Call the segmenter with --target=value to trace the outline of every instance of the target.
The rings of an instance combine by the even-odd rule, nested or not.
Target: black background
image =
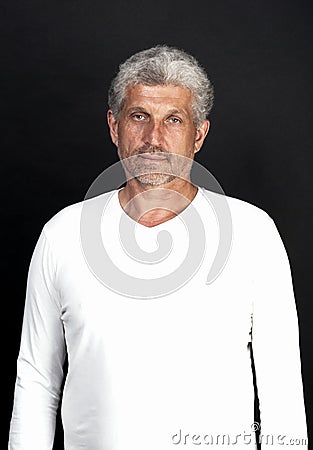
[[[227,194],[250,202],[266,210],[275,220],[290,257],[299,315],[304,385],[309,428],[312,429],[312,305],[311,283],[312,227],[312,74],[312,5],[310,1],[300,0],[185,1],[151,2],[139,0],[135,2],[75,1],[22,0],[1,2],[1,88],[2,150],[1,179],[3,183],[1,207],[5,226],[2,233],[3,292],[2,303],[3,356],[2,373],[6,376],[2,387],[6,422],[1,433],[1,448],[5,448],[11,412],[28,265],[35,244],[44,223],[63,207],[82,200],[91,183],[104,168],[117,161],[116,149],[110,141],[106,125],[107,89],[119,63],[135,52],[160,43],[177,46],[193,54],[206,69],[215,86],[216,100],[211,116],[212,128],[204,146],[196,159],[214,174]],[[58,430],[55,448],[61,450],[61,430]]]

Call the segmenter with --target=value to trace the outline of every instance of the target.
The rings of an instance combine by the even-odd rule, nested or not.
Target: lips
[[[139,156],[144,159],[154,161],[160,161],[167,160],[167,159],[166,155],[158,153],[142,153],[144,154],[140,154]]]

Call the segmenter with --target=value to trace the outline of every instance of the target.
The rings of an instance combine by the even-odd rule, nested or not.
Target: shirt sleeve
[[[56,412],[58,407],[63,373],[63,367],[65,356],[65,348],[63,328],[61,317],[61,310],[58,293],[54,286],[55,267],[50,246],[43,228],[37,243],[31,261],[28,274],[24,315],[20,349],[18,358],[13,410],[10,427],[8,449],[13,450],[52,450],[55,428]]]
[[[286,251],[275,225],[271,218],[267,216],[267,220],[257,239],[256,264],[254,268],[254,303],[252,337],[252,343],[256,375],[256,381],[259,400],[261,424],[261,449],[277,449],[292,445],[299,449],[307,449],[307,433],[302,381],[299,342],[298,321],[290,267]]]

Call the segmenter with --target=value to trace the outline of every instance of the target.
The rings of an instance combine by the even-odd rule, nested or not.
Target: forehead
[[[124,107],[131,107],[132,104],[155,104],[160,106],[181,107],[188,109],[192,107],[191,102],[192,98],[191,91],[188,89],[180,86],[170,85],[160,85],[152,86],[137,84],[138,85],[129,86],[126,91]]]

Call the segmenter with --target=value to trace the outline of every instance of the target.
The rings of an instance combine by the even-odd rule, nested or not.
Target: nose
[[[162,144],[163,136],[162,123],[155,121],[156,120],[151,120],[150,122],[146,124],[144,131],[143,139],[145,143],[154,146],[161,146]]]

